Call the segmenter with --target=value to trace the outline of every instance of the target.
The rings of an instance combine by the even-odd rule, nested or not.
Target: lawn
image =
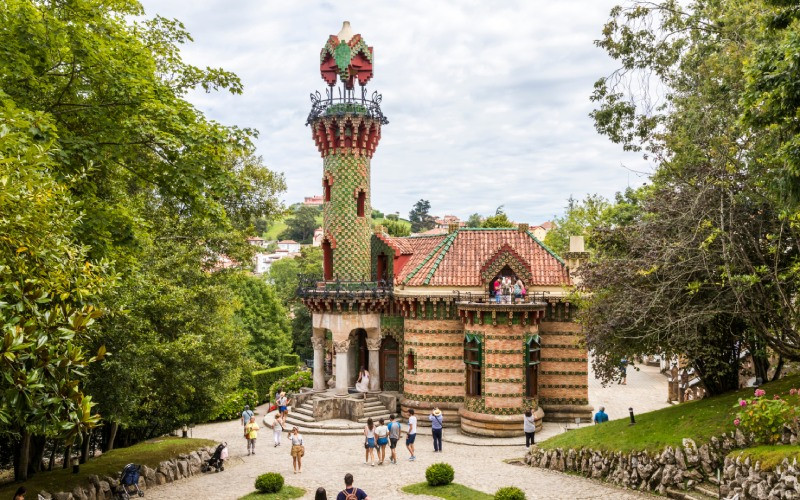
[[[488,500],[494,498],[494,496],[459,484],[453,483],[442,486],[430,486],[425,482],[404,486],[401,491],[412,494],[433,496],[442,498],[448,500]]]
[[[757,461],[761,461],[761,470],[773,470],[776,466],[780,465],[784,458],[788,458],[790,464],[796,459],[800,460],[800,448],[796,445],[773,445],[771,446],[766,445],[748,448],[743,450],[735,450],[729,453],[728,457],[734,459],[741,456],[742,461],[749,457],[753,465]]]
[[[42,490],[53,493],[59,491],[71,491],[75,486],[88,484],[87,477],[91,475],[102,475],[117,476],[124,466],[130,463],[144,464],[154,468],[162,461],[183,454],[193,451],[205,446],[215,446],[219,443],[210,440],[172,437],[165,437],[147,441],[125,448],[116,449],[90,460],[86,463],[81,465],[79,474],[72,474],[72,469],[56,469],[52,471],[39,473],[32,476],[24,484],[29,492],[34,494]],[[19,483],[11,483],[0,488],[0,498],[11,498],[18,487]]]
[[[264,493],[254,492],[240,498],[240,500],[287,500],[302,497],[305,493],[304,489],[287,485],[284,485],[278,493]]]
[[[700,446],[714,437],[734,429],[732,422],[736,411],[733,407],[739,400],[753,396],[753,389],[749,388],[714,397],[685,403],[646,413],[636,415],[636,424],[630,427],[628,419],[615,420],[599,425],[590,426],[560,434],[538,444],[542,449],[565,448],[579,448],[586,447],[599,450],[618,451],[626,452],[636,450],[659,451],[667,446],[679,446],[683,438],[690,437]],[[790,388],[800,386],[800,376],[791,376],[762,386],[769,398],[778,393],[797,404],[798,398],[787,394]]]

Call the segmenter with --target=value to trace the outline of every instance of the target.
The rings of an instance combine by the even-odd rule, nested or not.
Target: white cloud
[[[143,0],[147,14],[181,19],[196,41],[182,49],[186,60],[196,65],[222,67],[238,74],[246,87],[243,95],[192,93],[189,98],[213,120],[259,129],[258,150],[270,168],[284,172],[289,186],[285,198],[290,203],[319,192],[322,163],[304,121],[310,106],[307,95],[326,86],[319,76],[318,53],[330,34],[337,34],[344,19],[375,49],[375,76],[367,87],[383,93],[383,109],[389,120],[372,163],[373,207],[405,215],[418,198],[430,199],[434,214],[452,213],[464,217],[476,211],[487,215],[503,204],[512,219],[539,223],[561,212],[570,193],[579,199],[589,192],[612,196],[614,192],[643,182],[622,165],[648,170],[638,155],[627,154],[594,131],[589,98],[594,81],[616,67],[593,43],[616,0],[576,0],[569,2],[515,1],[424,1],[384,2],[362,0],[342,2],[306,1]]]

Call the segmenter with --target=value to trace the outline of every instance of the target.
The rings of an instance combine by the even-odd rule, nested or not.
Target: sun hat
[[[280,394],[281,398],[283,395],[284,397],[286,393],[282,391]]]
[[[439,416],[441,415],[441,411],[437,408],[433,410],[433,415],[435,416]]]

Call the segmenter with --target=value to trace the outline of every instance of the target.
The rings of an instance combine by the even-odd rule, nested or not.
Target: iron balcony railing
[[[456,302],[487,304],[498,304],[496,296],[490,296],[489,292],[461,292],[454,289],[453,294],[456,298]],[[538,304],[542,305],[547,303],[547,298],[551,292],[543,291],[539,292],[528,292],[524,298],[515,298],[510,295],[510,302],[505,302],[506,296],[501,296],[500,304]]]
[[[383,125],[390,123],[382,111],[380,105],[383,97],[377,91],[372,93],[371,97],[367,97],[367,89],[362,86],[360,97],[355,93],[355,89],[349,90],[338,87],[338,96],[334,97],[333,87],[328,87],[324,99],[318,90],[310,95],[312,107],[306,122],[307,127],[322,116],[330,116],[343,117],[347,114],[359,114],[377,120]]]
[[[297,296],[301,298],[342,299],[377,299],[391,297],[393,292],[392,282],[383,280],[375,281],[344,281],[337,279],[326,281],[319,275],[299,275],[297,292]]]

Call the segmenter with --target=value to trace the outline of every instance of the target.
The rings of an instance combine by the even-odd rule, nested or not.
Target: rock
[[[72,493],[68,492],[58,492],[53,494],[53,500],[74,500]]]
[[[737,428],[735,431],[735,441],[737,446],[741,448],[745,447],[747,444],[747,440],[744,434]]]
[[[72,496],[74,500],[88,500],[88,498],[84,491],[82,487],[78,486],[76,486],[72,491]]]
[[[39,497],[40,496],[45,500],[52,500],[52,495],[48,492],[43,490],[38,493]]]
[[[105,500],[113,498],[112,491],[110,484],[106,481],[100,480],[98,484],[97,491],[97,495],[98,499],[103,498],[101,499]]]

